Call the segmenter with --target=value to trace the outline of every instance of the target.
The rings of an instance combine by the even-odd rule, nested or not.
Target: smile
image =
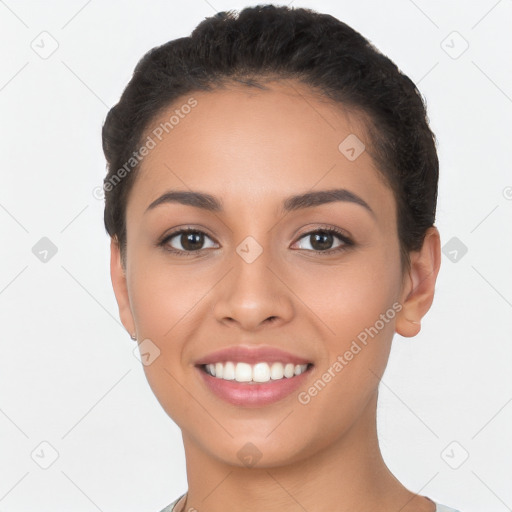
[[[263,383],[291,378],[303,374],[311,364],[299,364],[276,362],[271,363],[261,362],[252,365],[245,362],[237,362],[228,361],[224,363],[220,362],[203,365],[204,371],[215,378],[242,383]]]
[[[208,393],[224,402],[239,407],[250,408],[267,406],[283,400],[298,391],[300,387],[304,387],[306,382],[312,372],[314,365],[310,363],[297,365],[290,363],[275,362],[270,364],[266,362],[251,364],[240,362],[235,363],[229,361],[222,363],[213,363],[195,366]]]

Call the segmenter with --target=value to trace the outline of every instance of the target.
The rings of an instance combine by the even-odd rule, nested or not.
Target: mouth
[[[290,397],[311,375],[314,365],[311,361],[303,357],[270,345],[251,346],[247,345],[232,345],[209,354],[195,361],[194,365],[207,392],[227,403],[240,407],[260,407],[272,404]]]
[[[314,367],[313,363],[295,364],[283,361],[267,362],[260,362],[253,364],[241,361],[221,361],[214,363],[195,365],[200,377],[209,393],[229,404],[239,407],[250,408],[267,406],[291,397],[293,393],[303,386],[311,374]]]
[[[217,379],[221,379],[227,381],[235,381],[239,383],[247,383],[251,384],[260,383],[267,383],[271,381],[277,381],[285,379],[289,379],[304,373],[312,366],[313,363],[299,364],[280,362],[260,362],[253,364],[242,362],[226,361],[206,364],[198,366],[207,374]]]

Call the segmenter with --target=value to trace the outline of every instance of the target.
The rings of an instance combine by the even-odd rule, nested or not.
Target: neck
[[[400,510],[404,512],[434,512],[435,507],[431,501],[410,492],[394,477],[385,464],[379,449],[376,426],[376,394],[369,402],[358,421],[346,432],[323,450],[292,464],[263,468],[242,468],[224,463],[206,453],[183,432],[183,438],[187,463],[188,490],[185,511],[193,510],[215,512],[242,508],[245,512],[255,512],[263,510],[267,512],[295,512],[299,511],[318,512],[329,510],[340,512],[351,512],[373,510],[383,512]]]

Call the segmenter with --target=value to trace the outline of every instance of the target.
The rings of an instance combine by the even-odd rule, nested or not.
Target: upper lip
[[[224,348],[213,352],[199,359],[194,363],[197,365],[203,365],[221,362],[245,362],[251,364],[255,364],[261,362],[267,362],[272,363],[277,362],[288,363],[292,363],[297,365],[310,363],[311,361],[299,356],[283,350],[270,346],[262,346],[252,347],[241,345],[237,345]]]

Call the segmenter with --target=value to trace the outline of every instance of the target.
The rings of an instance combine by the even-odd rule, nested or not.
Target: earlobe
[[[397,333],[405,337],[412,337],[418,334],[421,328],[421,320],[430,308],[434,298],[435,285],[441,262],[440,237],[437,228],[431,227],[426,232],[421,250],[410,253],[411,264],[405,283],[401,302],[403,307],[397,317],[395,327]]]
[[[133,339],[136,332],[135,325],[130,305],[129,297],[126,278],[126,273],[121,260],[121,253],[119,244],[116,238],[112,237],[110,247],[111,251],[110,268],[111,278],[115,296],[118,304],[120,318],[123,325]]]

